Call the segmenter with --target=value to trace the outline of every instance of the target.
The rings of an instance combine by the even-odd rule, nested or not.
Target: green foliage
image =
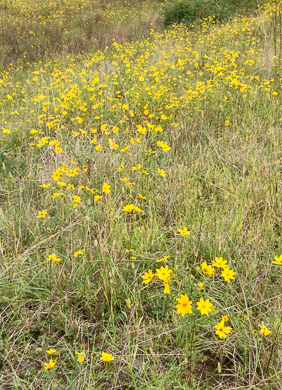
[[[244,14],[249,11],[255,9],[258,4],[263,4],[264,0],[184,0],[180,2],[167,3],[168,4],[165,10],[164,19],[164,24],[166,28],[176,23],[182,23],[186,25],[190,25],[200,19],[211,17],[219,21],[223,21],[237,14]]]

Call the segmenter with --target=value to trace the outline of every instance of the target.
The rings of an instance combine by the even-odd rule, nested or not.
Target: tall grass
[[[214,24],[206,20],[192,31],[181,25],[163,33],[151,31],[148,39],[123,44],[116,42],[105,50],[82,56],[68,55],[64,58],[31,65],[29,70],[14,66],[1,74],[0,81],[0,334],[0,387],[16,389],[236,389],[279,390],[281,377],[281,264],[281,163],[279,35],[278,26],[280,3],[266,5],[256,16],[237,17],[225,24]],[[236,275],[228,282],[215,262],[215,257],[224,259]],[[192,311],[182,316],[177,305],[183,294],[190,298]],[[198,308],[202,298],[212,304],[206,316]],[[226,338],[216,333],[223,316]],[[101,361],[102,351],[111,354],[115,359],[108,362]],[[154,275],[149,282],[149,269]]]

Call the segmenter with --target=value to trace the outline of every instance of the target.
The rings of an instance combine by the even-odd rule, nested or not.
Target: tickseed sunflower
[[[180,234],[183,235],[190,235],[190,231],[188,231],[187,227],[182,228],[184,229],[177,229]]]
[[[168,281],[164,281],[164,294],[170,294],[170,289],[169,282]]]
[[[275,257],[275,261],[273,261],[273,264],[282,265],[282,255],[278,256],[280,257]]]
[[[51,354],[55,354],[58,355],[58,352],[54,349],[50,349],[46,351],[47,353],[51,355]]]
[[[47,370],[53,368],[55,366],[56,362],[54,362],[51,358],[49,362],[50,363],[45,363],[45,369]]]
[[[202,316],[203,315],[208,315],[212,310],[213,303],[209,302],[209,299],[205,300],[201,297],[199,302],[197,302],[197,309],[200,310]]]
[[[153,279],[154,275],[154,274],[150,268],[148,271],[149,272],[147,272],[141,277],[144,279],[143,283],[147,284]]]
[[[215,267],[219,268],[223,268],[223,270],[226,266],[227,268],[227,260],[223,260],[223,257],[217,258],[219,257],[215,257],[215,261],[213,261],[212,265]]]
[[[167,264],[164,268],[162,265],[160,269],[156,269],[156,275],[160,280],[167,281],[170,279],[170,273],[172,272],[171,268],[170,270]]]
[[[104,182],[103,184],[102,191],[103,192],[109,194],[110,192],[110,188],[112,187],[108,184]]]
[[[102,357],[99,359],[104,361],[107,362],[111,361],[115,359],[114,356],[113,356],[110,354],[103,352],[102,353]]]
[[[48,212],[47,210],[41,210],[43,211],[39,211],[38,214],[37,218],[46,218],[46,216]]]
[[[225,338],[227,335],[232,329],[233,328],[224,326],[225,322],[223,318],[219,323],[215,325],[216,332],[215,333],[221,338]]]
[[[47,260],[50,261],[59,262],[63,259],[57,257],[56,254],[53,254],[49,255],[49,256]]]
[[[213,275],[215,272],[214,268],[210,265],[209,265],[205,262],[204,261],[201,265],[202,269],[202,272],[205,274],[209,275]]]
[[[229,283],[232,278],[234,280],[235,279],[234,275],[235,277],[235,272],[233,270],[229,269],[228,265],[222,272],[221,274],[225,281],[227,281]]]
[[[85,354],[86,353],[82,352],[75,351],[75,354],[78,355],[77,361],[80,363],[82,363],[85,359]]]
[[[176,298],[177,302],[179,302],[176,306],[178,315],[179,314],[183,314],[181,315],[183,316],[188,313],[191,314],[192,312],[192,301],[190,301],[187,295],[181,294],[181,296],[180,298]]]
[[[260,333],[265,335],[266,336],[270,334],[271,332],[268,328],[263,325],[258,324],[258,325],[261,329],[260,328]]]

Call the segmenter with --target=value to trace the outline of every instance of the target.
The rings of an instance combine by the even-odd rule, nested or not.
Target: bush
[[[178,3],[172,3],[168,4],[165,10],[164,21],[165,27],[168,27],[176,23],[182,23],[188,26],[197,20],[210,17],[214,17],[214,20],[223,21],[237,14],[244,14],[249,11],[255,9],[259,5],[263,4],[264,0],[185,0]]]

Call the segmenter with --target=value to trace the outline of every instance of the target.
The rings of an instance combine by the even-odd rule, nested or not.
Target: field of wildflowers
[[[0,389],[183,389],[238,389],[277,390],[281,388],[281,274],[282,256],[281,235],[282,199],[281,192],[282,152],[280,95],[281,81],[281,1],[267,3],[255,16],[239,16],[223,24],[215,23],[212,18],[203,20],[191,29],[179,24],[168,31],[151,30],[146,39],[121,44],[118,40],[100,50],[79,56],[68,54],[64,57],[30,64],[28,69],[12,63],[0,75]],[[117,23],[143,16],[147,20],[154,19],[151,2],[143,9],[136,2],[127,13],[115,3],[105,5],[109,19]],[[47,18],[64,23],[64,1],[57,9],[50,1]],[[23,13],[36,8],[36,1],[21,0]],[[90,7],[91,1],[80,0],[79,7]],[[6,1],[7,7],[13,8],[13,2]],[[76,23],[76,13],[69,23]]]

